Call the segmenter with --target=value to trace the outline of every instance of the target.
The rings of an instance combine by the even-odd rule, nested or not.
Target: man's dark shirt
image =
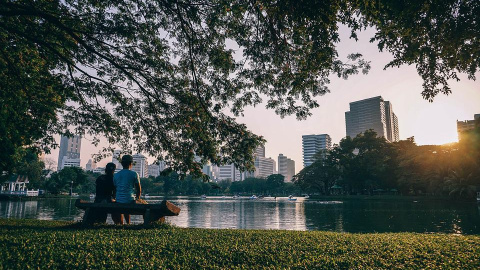
[[[96,195],[94,203],[95,202],[102,202],[100,201],[107,200],[105,201],[110,202],[112,201],[114,185],[113,182],[113,176],[101,175],[96,180]]]

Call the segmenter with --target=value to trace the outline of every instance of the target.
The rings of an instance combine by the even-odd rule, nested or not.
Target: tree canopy
[[[200,174],[202,162],[235,163],[240,170],[253,169],[253,151],[264,139],[250,132],[245,125],[237,123],[234,117],[241,115],[245,106],[258,105],[266,98],[266,106],[281,116],[293,115],[304,120],[318,104],[315,98],[328,93],[329,78],[334,75],[344,78],[369,69],[369,62],[355,52],[342,59],[338,54],[335,46],[340,42],[338,28],[341,23],[350,26],[352,39],[365,27],[373,27],[376,32],[371,41],[378,42],[379,49],[391,52],[394,58],[386,67],[413,64],[424,81],[422,95],[430,101],[439,93],[450,93],[447,79],[458,79],[458,72],[466,73],[473,80],[479,68],[479,26],[480,2],[475,0],[414,1],[410,0],[275,1],[259,0],[254,1],[224,0],[200,1],[159,0],[155,1],[137,0],[106,1],[78,0],[52,1],[0,0],[0,156],[0,170],[6,170],[19,147],[38,145],[47,151],[54,143],[53,134],[71,132],[92,134],[96,143],[104,137],[111,146],[115,144],[165,160],[174,170]],[[112,149],[108,146],[101,155],[110,154]]]

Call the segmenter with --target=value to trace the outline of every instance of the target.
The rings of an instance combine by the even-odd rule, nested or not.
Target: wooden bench
[[[110,203],[105,202],[99,203],[94,203],[78,199],[75,201],[75,207],[86,210],[82,222],[83,225],[90,225],[96,222],[106,223],[106,216],[105,214],[103,220],[98,220],[102,213],[119,214],[144,215],[144,225],[148,225],[154,222],[165,222],[165,216],[178,216],[180,212],[180,208],[168,201],[164,200],[159,204],[132,204]]]

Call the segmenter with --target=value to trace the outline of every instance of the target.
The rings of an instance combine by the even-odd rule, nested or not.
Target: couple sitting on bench
[[[121,160],[123,168],[120,172],[114,174],[116,167],[115,163],[108,163],[105,170],[105,174],[97,178],[96,183],[96,192],[95,203],[106,202],[129,204],[135,203],[138,204],[147,204],[144,200],[140,199],[141,193],[141,186],[139,177],[137,173],[131,170],[133,163],[133,157],[130,155],[124,155]],[[129,214],[112,213],[112,219],[115,224],[124,224],[124,215],[127,224],[130,224],[131,219]],[[108,213],[104,213],[103,221]]]

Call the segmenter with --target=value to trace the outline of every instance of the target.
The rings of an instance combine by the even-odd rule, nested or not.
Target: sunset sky
[[[452,94],[448,96],[440,95],[435,98],[434,102],[430,103],[422,98],[422,79],[417,73],[414,66],[405,66],[383,70],[383,68],[393,57],[387,52],[379,53],[376,45],[368,42],[369,38],[373,35],[373,30],[368,30],[360,34],[358,43],[348,39],[349,31],[345,28],[341,28],[341,43],[337,46],[340,57],[344,59],[348,53],[358,52],[363,54],[365,58],[371,62],[371,71],[366,75],[355,75],[346,80],[332,76],[329,87],[332,93],[317,98],[320,107],[312,111],[312,116],[303,121],[299,121],[293,116],[282,119],[271,110],[267,110],[263,105],[245,109],[245,116],[238,119],[239,122],[245,123],[250,130],[266,139],[266,156],[277,160],[279,153],[295,160],[296,173],[303,169],[302,152],[302,135],[328,133],[331,137],[333,143],[337,143],[346,135],[345,126],[345,111],[349,111],[349,103],[355,101],[376,96],[382,96],[385,100],[390,101],[399,122],[400,140],[413,136],[418,145],[433,144],[442,144],[457,141],[456,120],[472,120],[474,114],[480,112],[480,74],[477,74],[477,81],[468,80],[466,75],[460,74],[461,82],[450,81]],[[83,167],[94,152],[99,150],[89,144],[88,137],[82,141],[81,163]],[[58,149],[54,149],[48,157],[57,161],[58,155]],[[104,160],[98,165],[103,166],[108,160]],[[153,163],[153,158],[148,161]]]

